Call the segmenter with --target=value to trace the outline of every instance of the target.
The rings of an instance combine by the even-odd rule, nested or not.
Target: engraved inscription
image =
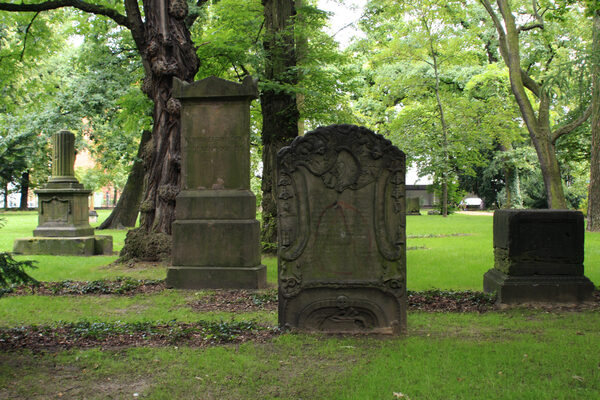
[[[67,223],[69,214],[71,213],[71,209],[69,200],[54,197],[48,200],[42,200],[41,213],[46,221],[46,222]]]

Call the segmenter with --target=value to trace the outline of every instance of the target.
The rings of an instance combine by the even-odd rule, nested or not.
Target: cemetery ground
[[[276,258],[265,258],[270,288],[262,291],[189,291],[164,289],[165,265],[148,263],[113,265],[116,256],[82,257],[34,256],[15,257],[37,261],[37,269],[28,272],[44,284],[37,288],[24,288],[0,297],[0,398],[17,399],[75,398],[232,399],[477,399],[600,399],[600,298],[586,306],[496,308],[491,305],[489,296],[463,291],[481,291],[483,275],[493,264],[491,215],[455,215],[445,218],[424,215],[407,217],[407,280],[410,293],[407,334],[401,337],[349,336],[296,333],[281,333],[277,330],[276,285]],[[11,251],[14,238],[30,236],[38,218],[35,212],[4,213],[7,223],[0,231],[0,251]],[[585,233],[585,273],[597,286],[600,282],[600,234]],[[108,231],[114,238],[114,250],[122,248],[125,231]],[[109,214],[101,210],[100,220]]]

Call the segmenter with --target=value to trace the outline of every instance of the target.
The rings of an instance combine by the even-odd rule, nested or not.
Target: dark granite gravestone
[[[83,187],[74,176],[75,151],[74,147],[75,137],[70,131],[61,131],[53,135],[53,150],[52,175],[49,179],[47,184],[34,192],[38,195],[38,227],[33,231],[34,237],[15,240],[13,252],[17,254],[83,255],[106,254],[112,254],[112,236],[94,236],[94,230],[89,224],[89,217],[88,198],[91,192]]]
[[[416,197],[406,198],[406,214],[409,215],[421,215],[420,212],[420,198]]]
[[[278,229],[279,325],[285,327],[332,332],[365,332],[398,333],[406,329],[405,184],[405,155],[386,139],[365,128],[349,125],[335,125],[319,128],[295,139],[291,145],[280,150],[278,157],[277,185]]]
[[[564,210],[499,210],[494,213],[493,229],[495,266],[484,275],[484,292],[497,292],[499,303],[554,302],[578,302],[590,300],[594,289],[592,282],[584,276],[584,233],[583,216],[581,212]]]
[[[167,273],[167,286],[180,288],[266,288],[266,267],[261,264],[260,252],[259,223],[256,219],[256,198],[250,190],[250,102],[257,97],[257,87],[249,76],[240,84],[213,77],[190,84],[174,79],[173,96],[181,100],[182,188],[176,199],[176,216],[173,225],[173,239],[172,264]]]

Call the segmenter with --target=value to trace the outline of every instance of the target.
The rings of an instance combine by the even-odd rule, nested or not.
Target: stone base
[[[109,255],[113,254],[113,241],[112,236],[87,236],[83,237],[35,237],[16,239],[13,246],[13,253],[27,255],[71,255],[80,256]]]
[[[594,287],[593,283],[585,276],[553,275],[511,276],[496,269],[490,269],[484,276],[483,284],[484,292],[491,293],[496,291],[498,298],[498,303],[511,304],[539,302],[576,303],[591,300]]]
[[[262,289],[267,287],[266,280],[266,266],[262,265],[252,267],[205,267],[173,266],[168,268],[166,282],[167,287],[182,289],[215,289],[219,288],[242,289]]]
[[[34,237],[62,238],[64,237],[75,238],[94,236],[94,229],[88,225],[87,227],[66,226],[66,227],[51,226],[49,227],[43,226],[39,226],[33,230]]]

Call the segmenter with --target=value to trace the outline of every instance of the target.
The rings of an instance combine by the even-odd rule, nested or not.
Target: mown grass
[[[198,348],[183,346],[72,350],[34,353],[27,351],[0,353],[0,398],[31,399],[61,398],[236,399],[534,399],[600,399],[600,313],[596,311],[574,312],[512,309],[485,313],[408,313],[408,334],[401,337],[347,337],[288,333],[266,342]],[[0,298],[0,326],[10,327],[86,320],[105,322],[230,321],[256,321],[263,324],[276,325],[276,313],[265,311],[247,313],[197,312],[190,304],[210,292],[167,290],[159,293],[130,296],[7,296]],[[408,288],[415,291],[433,288],[481,290],[483,273],[492,267],[492,217],[486,216],[453,215],[445,219],[437,216],[409,216],[407,220],[408,246],[418,248],[407,253]],[[115,258],[34,256],[40,266],[33,275],[42,280],[90,280],[125,275],[140,278],[159,279],[164,277],[166,266],[138,265],[133,267],[107,266]],[[33,213],[20,214],[7,215],[8,225],[0,230],[0,250],[10,250],[15,237],[29,236],[37,223]],[[600,284],[600,234],[586,233],[586,276]],[[263,259],[268,268],[268,282],[276,283],[276,258]]]
[[[483,275],[488,269],[493,267],[492,220],[491,215],[473,215],[453,214],[446,218],[438,216],[407,216],[407,246],[415,249],[407,251],[407,285],[410,290],[445,289],[468,290],[481,290]],[[110,265],[118,256],[76,257],[44,256],[20,256],[16,259],[28,259],[37,261],[39,268],[31,273],[36,279],[45,281],[72,280],[92,280],[108,278],[116,276],[129,276],[139,279],[163,279],[166,275],[166,265],[152,265],[120,266]],[[11,251],[14,238],[31,236],[33,230],[37,224],[37,216],[35,212],[11,212],[2,214],[7,220],[6,226],[0,229],[0,251]],[[585,273],[596,285],[600,284],[600,233],[585,232]],[[277,282],[277,263],[275,257],[264,257],[263,262],[267,267],[267,278],[269,283],[273,285]],[[96,233],[113,235],[115,252],[123,247],[126,230],[103,230]],[[109,214],[109,210],[99,210],[99,221],[96,226]]]
[[[401,338],[359,337],[342,337],[304,334],[285,334],[267,343],[251,343],[221,346],[204,349],[185,347],[74,350],[49,354],[13,353],[0,355],[0,395],[9,394],[17,398],[132,398],[136,392],[139,398],[163,399],[397,399],[399,393],[411,399],[597,399],[600,392],[600,370],[598,366],[598,353],[600,314],[591,312],[542,314],[525,310],[512,310],[507,312],[482,314],[436,314],[414,313],[409,316],[409,334]]]

